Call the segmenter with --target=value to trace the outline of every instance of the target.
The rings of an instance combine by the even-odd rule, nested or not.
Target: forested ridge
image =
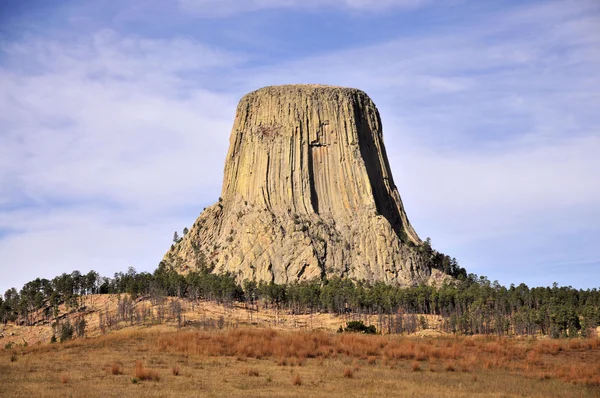
[[[254,305],[259,303],[295,313],[327,312],[337,314],[378,314],[386,318],[387,332],[410,332],[427,327],[425,319],[417,315],[437,315],[443,319],[442,329],[448,333],[471,334],[523,335],[548,335],[555,338],[565,337],[588,336],[600,323],[600,293],[597,288],[584,290],[558,286],[530,288],[524,284],[507,287],[472,274],[441,286],[394,287],[381,283],[370,285],[337,278],[324,281],[312,281],[282,285],[271,283],[248,281],[238,284],[232,274],[216,275],[206,269],[182,275],[161,264],[153,273],[139,272],[132,268],[125,272],[115,273],[112,278],[100,276],[95,270],[83,275],[78,271],[58,276],[51,280],[38,278],[25,284],[21,290],[9,289],[0,300],[0,319],[3,323],[16,322],[27,325],[34,323],[32,313],[42,310],[45,318],[50,321],[57,315],[59,305],[64,304],[71,308],[77,308],[84,297],[90,294],[128,294],[132,297],[176,297],[194,300],[210,300],[229,305],[238,302]]]

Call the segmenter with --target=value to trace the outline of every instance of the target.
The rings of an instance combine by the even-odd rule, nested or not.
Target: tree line
[[[176,297],[192,300],[209,300],[229,305],[239,301],[254,309],[258,304],[297,314],[324,312],[336,314],[366,314],[385,316],[388,332],[413,332],[417,326],[427,328],[423,318],[416,319],[417,315],[436,315],[442,319],[441,328],[448,332],[466,334],[529,335],[548,335],[552,337],[571,337],[590,334],[600,323],[600,293],[596,288],[584,290],[558,286],[530,288],[524,284],[503,287],[497,281],[491,282],[485,277],[469,274],[439,287],[425,286],[397,287],[379,283],[370,284],[337,278],[299,282],[283,285],[252,281],[237,282],[235,276],[229,273],[218,275],[204,269],[183,275],[161,263],[153,273],[139,272],[130,267],[127,272],[115,273],[112,278],[103,277],[93,270],[84,275],[78,271],[58,276],[51,280],[38,278],[25,284],[21,290],[9,289],[0,300],[0,319],[3,323],[14,322],[29,325],[39,321],[40,311],[47,322],[57,317],[61,303],[72,309],[80,307],[89,294],[127,294],[134,299],[142,296],[151,298]]]

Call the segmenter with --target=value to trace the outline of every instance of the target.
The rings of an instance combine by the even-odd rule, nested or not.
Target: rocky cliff
[[[204,211],[181,241],[165,255],[163,262],[183,272],[207,265],[216,272],[232,272],[240,279],[254,279],[281,283],[334,276],[348,277],[355,280],[376,281],[404,285],[427,282],[440,277],[439,271],[429,268],[418,249],[421,241],[407,218],[400,196],[393,180],[383,142],[381,121],[377,108],[365,93],[356,89],[315,85],[289,85],[262,88],[243,97],[238,106],[230,140],[230,148],[226,159],[222,192],[219,202]]]

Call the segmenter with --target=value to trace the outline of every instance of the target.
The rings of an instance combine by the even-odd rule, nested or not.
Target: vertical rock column
[[[415,249],[421,242],[408,220],[390,170],[383,142],[380,116],[373,102],[364,92],[356,89],[315,85],[288,85],[262,88],[243,97],[238,106],[230,140],[230,147],[226,158],[221,202],[207,209],[199,218],[183,241],[167,253],[163,261],[184,270],[203,264],[213,267],[216,272],[231,271],[241,278],[282,282],[331,276],[346,276],[357,280],[382,281],[398,284],[412,284],[426,281],[431,273]]]

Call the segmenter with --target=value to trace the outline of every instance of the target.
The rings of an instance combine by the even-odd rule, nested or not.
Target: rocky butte
[[[240,280],[273,281],[278,284],[317,278],[346,277],[356,281],[381,282],[397,285],[411,285],[438,281],[448,276],[430,267],[420,251],[421,241],[409,221],[391,173],[383,141],[381,120],[377,108],[367,94],[357,89],[317,85],[285,85],[261,88],[244,96],[239,103],[230,138],[230,145],[225,164],[222,194],[217,203],[205,209],[182,240],[172,246],[163,259],[163,263],[181,272],[207,267],[216,273],[231,272]]]

